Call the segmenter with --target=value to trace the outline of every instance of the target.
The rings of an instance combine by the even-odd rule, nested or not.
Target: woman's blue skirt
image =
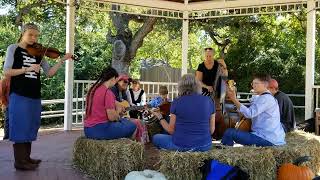
[[[9,133],[9,137],[10,141],[17,143],[22,143],[34,141],[36,140],[39,127],[40,127],[41,115],[41,99],[34,99],[26,97],[13,93],[11,93],[9,99],[9,126],[10,130]]]

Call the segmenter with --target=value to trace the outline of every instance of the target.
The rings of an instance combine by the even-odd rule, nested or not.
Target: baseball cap
[[[120,79],[118,81],[124,80],[123,81],[131,82],[132,81],[132,77],[131,79],[128,75],[124,74],[120,74],[118,79]]]

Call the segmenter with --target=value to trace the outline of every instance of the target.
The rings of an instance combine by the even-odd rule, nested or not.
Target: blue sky
[[[0,9],[0,15],[4,15],[4,14],[8,13],[8,12],[10,8],[11,7],[5,6],[3,8],[3,5]]]

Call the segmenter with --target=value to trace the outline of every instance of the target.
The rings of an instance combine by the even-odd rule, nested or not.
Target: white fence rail
[[[84,118],[85,110],[85,97],[87,92],[90,87],[95,81],[87,80],[75,80],[74,82],[73,115],[73,124],[82,124]],[[171,100],[176,97],[177,97],[178,93],[177,87],[177,83],[159,82],[141,82],[142,90],[143,88],[147,95],[147,100],[149,100],[157,95],[158,95],[160,86],[167,86],[169,93],[169,97]],[[43,118],[64,117],[64,112],[63,107],[62,109],[49,111],[43,111],[40,116]],[[42,100],[42,106],[46,107],[44,106],[59,104],[64,104],[65,100],[63,99],[54,99],[52,100]],[[249,99],[252,95],[252,93],[238,92],[238,98],[245,101]],[[319,99],[320,86],[316,86],[314,87],[316,98],[316,107],[319,107],[319,103],[318,99]],[[288,94],[290,98],[304,98],[305,95],[301,94]],[[303,109],[306,108],[302,105],[294,105],[294,108],[299,109]]]
[[[320,103],[319,97],[320,99],[319,95],[320,89],[320,85],[315,86],[313,87],[315,99],[315,108],[319,108],[320,107],[319,103]]]

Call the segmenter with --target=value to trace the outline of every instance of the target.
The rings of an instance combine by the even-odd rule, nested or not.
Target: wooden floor
[[[73,144],[77,137],[81,136],[82,132],[80,130],[74,131],[65,132],[61,130],[43,134],[38,136],[38,141],[33,142],[32,151],[32,157],[42,159],[43,161],[40,166],[36,171],[16,171],[13,166],[12,143],[8,141],[4,141],[0,140],[0,180],[67,180],[85,180],[90,179],[80,172],[72,167],[72,156]]]

